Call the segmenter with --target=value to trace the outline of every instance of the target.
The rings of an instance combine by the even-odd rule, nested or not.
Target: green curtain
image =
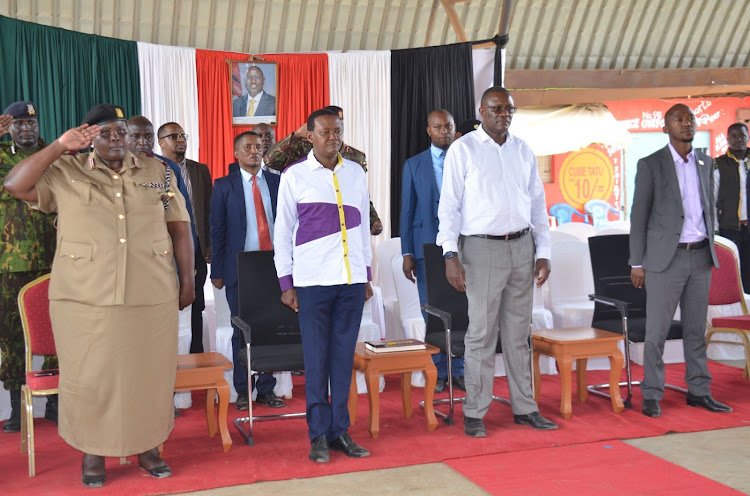
[[[0,56],[5,66],[3,80],[0,84],[0,111],[14,101],[29,100],[35,103],[39,109],[40,135],[47,141],[54,140],[66,130],[79,124],[88,110],[99,103],[113,103],[123,107],[127,115],[139,114],[141,110],[137,47],[136,43],[80,33],[7,18],[0,16]]]

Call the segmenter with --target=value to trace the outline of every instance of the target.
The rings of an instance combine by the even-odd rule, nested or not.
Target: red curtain
[[[247,60],[248,54],[202,50],[196,50],[196,60],[200,141],[199,160],[207,164],[213,178],[223,177],[227,172],[227,164],[235,161],[233,154],[233,140],[239,134],[253,127],[232,127],[232,109],[228,60]],[[310,113],[329,104],[329,89],[328,58],[326,54],[272,54],[261,56],[264,60],[278,63],[278,111],[276,132],[277,140],[287,136],[305,122]]]

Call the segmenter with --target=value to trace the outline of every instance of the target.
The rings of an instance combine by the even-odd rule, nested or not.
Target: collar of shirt
[[[430,146],[431,155],[433,159],[433,163],[437,160],[441,162],[444,160],[446,151],[439,148],[432,144]]]
[[[495,141],[484,129],[482,123],[477,129],[476,133],[477,133],[476,137],[478,137],[480,141],[484,142],[488,140]],[[506,133],[506,139],[505,144],[512,142],[516,139],[508,130]],[[501,146],[500,144],[496,146]]]
[[[264,92],[262,89],[255,97],[251,97],[248,93],[248,105],[250,101],[253,100],[258,104]]]
[[[691,159],[695,160],[695,151],[693,148],[687,155],[687,160],[683,159],[682,157],[676,150],[670,142],[668,146],[675,164],[686,164],[690,163]]]
[[[248,172],[240,167],[239,170],[242,176],[244,182],[246,182],[252,184],[252,179],[253,175]],[[261,171],[260,168],[256,176],[257,178],[257,183],[260,184],[265,181],[265,179],[262,173],[262,169]]]
[[[325,166],[318,161],[314,155],[314,149],[311,149],[307,156],[307,162],[309,169],[314,170],[320,168],[325,168]],[[344,165],[342,156],[338,152],[337,157],[338,163],[332,172],[335,172]]]
[[[129,151],[127,151],[122,161],[122,167],[118,173],[121,174],[130,169],[137,168],[139,167],[138,158]],[[89,153],[89,169],[100,169],[108,173],[113,173],[112,169],[106,166],[96,152],[94,151]]]

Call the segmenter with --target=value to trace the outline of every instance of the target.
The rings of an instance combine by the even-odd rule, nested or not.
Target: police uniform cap
[[[97,125],[101,125],[115,121],[126,121],[125,115],[122,107],[111,104],[99,104],[91,109],[84,118],[82,124]]]
[[[323,110],[329,110],[334,112],[338,114],[339,119],[343,120],[344,118],[343,114],[343,110],[342,108],[337,106],[330,105],[326,107],[325,106]]]
[[[28,101],[19,101],[8,106],[3,113],[5,115],[11,115],[15,119],[38,119],[37,110],[34,104]]]
[[[460,132],[462,136],[473,131],[477,130],[481,122],[475,119],[471,119],[463,122],[457,127],[456,132]]]

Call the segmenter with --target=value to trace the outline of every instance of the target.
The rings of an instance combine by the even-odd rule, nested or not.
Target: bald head
[[[432,145],[446,151],[455,139],[455,125],[453,117],[447,110],[441,109],[436,109],[429,114],[427,120],[427,126],[426,130],[431,140]]]
[[[128,129],[126,142],[129,150],[135,154],[148,154],[152,153],[155,140],[154,137],[154,130],[153,125],[150,120],[145,117],[140,115],[136,115],[131,117],[127,122]]]
[[[675,104],[666,111],[665,117],[665,121],[666,121],[675,116],[677,113],[686,111],[692,114],[692,110],[685,104]]]
[[[501,86],[494,86],[487,89],[483,94],[481,100],[481,105],[484,106],[488,105],[489,99],[494,95],[498,94],[502,94],[510,97],[509,91],[505,88]]]

